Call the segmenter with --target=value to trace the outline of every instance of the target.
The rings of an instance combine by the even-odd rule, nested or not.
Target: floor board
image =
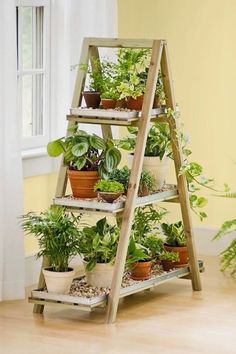
[[[206,271],[202,274],[203,292],[192,292],[190,280],[175,280],[161,285],[150,291],[145,291],[128,297],[121,300],[116,325],[103,325],[104,313],[100,310],[93,313],[86,313],[74,310],[47,306],[44,315],[32,315],[32,305],[26,301],[0,302],[0,354],[75,354],[133,354],[145,353],[192,354],[232,354],[236,353],[236,282],[220,273],[217,257],[200,257],[204,260]]]

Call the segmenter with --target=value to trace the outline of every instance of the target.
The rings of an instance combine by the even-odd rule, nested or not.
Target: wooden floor
[[[32,315],[32,305],[24,301],[17,301],[0,303],[0,354],[7,354],[90,354],[137,354],[142,353],[195,354],[236,354],[236,282],[220,273],[216,258],[201,257],[205,261],[206,271],[202,274],[203,292],[192,292],[190,280],[173,280],[154,289],[127,297],[120,303],[117,321],[116,325],[103,325],[104,315],[101,311],[94,313],[87,313],[47,306],[44,315]]]

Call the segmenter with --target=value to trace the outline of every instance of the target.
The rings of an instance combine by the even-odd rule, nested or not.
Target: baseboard
[[[219,240],[213,240],[213,239],[216,234],[218,230],[217,228],[205,227],[195,227],[194,230],[195,240],[196,244],[197,252],[200,255],[215,256],[219,255],[222,251],[226,249],[230,242],[235,238],[236,238],[236,232],[232,232],[232,233],[226,235]]]

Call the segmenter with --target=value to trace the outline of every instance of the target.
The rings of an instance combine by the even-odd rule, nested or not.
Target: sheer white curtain
[[[24,258],[23,235],[19,225],[18,217],[23,214],[23,196],[21,150],[20,144],[21,138],[21,126],[17,116],[17,88],[16,65],[16,27],[15,0],[0,0],[0,21],[0,301],[5,300],[24,298],[24,276],[25,272],[24,263]]]

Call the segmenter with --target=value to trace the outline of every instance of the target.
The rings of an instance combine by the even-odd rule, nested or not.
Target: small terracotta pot
[[[142,197],[150,195],[150,192],[146,185],[147,184],[142,184],[139,189],[138,196]]]
[[[162,260],[161,263],[164,271],[169,271],[174,268],[175,268],[175,263],[173,261],[169,260]]]
[[[115,109],[116,107],[116,105],[117,101],[113,99],[101,99],[102,105],[104,110],[105,109]]]
[[[100,180],[100,175],[99,177],[98,171],[84,171],[68,170],[67,173],[71,186],[73,196],[77,198],[96,198],[97,194],[94,190],[94,187],[96,183]]]
[[[127,100],[127,108],[131,110],[133,110],[140,111],[142,108],[144,97],[144,95],[140,95],[142,96],[138,96],[135,100],[133,97],[128,97]]]
[[[109,203],[112,203],[123,193],[119,192],[99,192],[101,191],[97,192],[100,197],[105,201]]]
[[[125,99],[120,99],[122,100],[117,100],[116,104],[116,108],[127,108],[127,103]]]
[[[187,247],[185,246],[181,247],[177,247],[171,246],[167,244],[164,244],[164,247],[166,251],[170,252],[174,252],[179,254],[179,260],[178,262],[174,262],[174,266],[178,268],[184,267],[188,265],[188,254]]]
[[[86,106],[89,108],[94,108],[92,109],[99,108],[100,102],[100,94],[99,92],[91,91],[84,91],[82,94],[85,100]]]
[[[150,261],[140,261],[135,263],[131,271],[131,273],[130,275],[132,279],[137,280],[142,280],[149,279],[151,275],[151,268],[152,262]]]
[[[161,104],[157,95],[154,96],[153,107],[151,108],[160,108],[161,106]]]

